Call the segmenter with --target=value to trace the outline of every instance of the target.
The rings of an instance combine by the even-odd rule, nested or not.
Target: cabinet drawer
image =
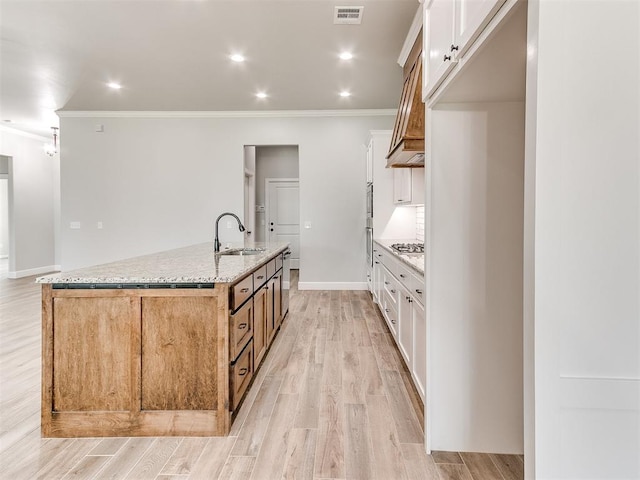
[[[253,273],[253,281],[254,287],[256,291],[263,285],[265,284],[268,278],[267,271],[267,265],[264,265],[259,268]]]
[[[383,291],[387,294],[392,305],[396,308],[398,295],[398,283],[394,276],[385,268],[381,271],[383,271]]]
[[[253,293],[253,280],[252,275],[247,276],[232,286],[231,292],[230,307],[231,311],[234,311],[246,301]]]
[[[275,259],[276,264],[275,265],[275,270],[276,272],[282,268],[283,266],[283,254],[279,254]]]
[[[394,257],[394,255],[383,250],[382,255],[382,261],[384,265],[394,276],[398,277],[398,270],[400,261]]]
[[[416,274],[411,274],[410,290],[411,294],[420,304],[424,305],[424,300],[425,282],[424,277]]]
[[[253,373],[253,342],[250,341],[235,362],[231,366],[230,379],[231,377],[231,410],[236,410],[251,380]]]
[[[234,314],[230,315],[230,358],[235,359],[252,337],[253,329],[253,300],[247,302]]]
[[[386,291],[383,296],[382,305],[383,315],[394,338],[397,338],[398,322],[397,305],[395,299],[392,299],[390,295]]]
[[[403,286],[408,290],[412,291],[412,280],[413,274],[411,269],[400,261],[397,266],[396,271],[398,279]]]
[[[271,278],[274,275],[276,271],[276,259],[274,258],[268,262],[266,266],[267,270],[267,279]]]

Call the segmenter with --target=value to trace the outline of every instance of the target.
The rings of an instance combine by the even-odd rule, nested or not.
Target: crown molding
[[[288,118],[311,117],[350,117],[373,116],[395,116],[398,111],[394,109],[354,109],[350,110],[286,110],[264,111],[56,111],[57,115],[62,118],[185,118]]]
[[[0,125],[0,131],[5,131],[9,133],[41,141],[47,142],[51,142],[51,138],[24,131],[15,128],[4,126],[6,125]]]
[[[422,1],[419,5],[404,43],[397,61],[400,66],[404,67],[414,45],[421,28],[423,27],[423,5]]]

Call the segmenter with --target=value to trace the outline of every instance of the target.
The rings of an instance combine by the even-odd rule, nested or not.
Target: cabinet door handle
[[[243,323],[245,322],[242,323],[238,325],[238,329],[240,329],[241,330],[246,328],[247,327],[247,323]]]
[[[249,369],[244,367],[239,370],[239,376],[243,376],[247,374],[248,370]]]
[[[264,275],[259,275],[261,276],[257,276],[257,279],[263,279],[264,277]]]
[[[381,262],[375,261],[375,264],[379,264]]]
[[[396,292],[395,288],[394,290],[393,288],[390,292],[393,294],[397,293]]]
[[[388,313],[391,311],[387,308],[385,308],[385,312]]]
[[[391,323],[395,325],[396,324],[396,320],[392,319],[391,318]]]
[[[402,278],[406,278],[406,277],[404,274],[400,274],[401,279]]]
[[[452,52],[460,50],[458,49],[460,48],[456,45],[451,44],[450,51]]]
[[[451,55],[448,55],[444,54],[443,59],[444,62],[449,61],[452,59]],[[401,200],[400,200],[398,201],[403,201]]]
[[[415,289],[416,293],[420,295],[424,294],[423,293],[423,291],[419,289]]]
[[[412,301],[411,297],[407,296],[406,299],[408,302],[408,303],[412,303]]]
[[[241,293],[247,293],[249,290],[249,288],[243,288],[239,291],[241,291]]]
[[[389,285],[391,283],[387,281],[384,282],[385,285]]]

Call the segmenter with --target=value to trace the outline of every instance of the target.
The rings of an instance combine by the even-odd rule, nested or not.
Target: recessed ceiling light
[[[343,60],[350,60],[353,58],[353,54],[345,51],[345,52],[340,53],[339,58]]]
[[[245,57],[243,55],[239,54],[234,54],[230,56],[230,58],[233,62],[240,63],[241,63],[245,61]]]
[[[108,87],[112,89],[117,90],[121,89],[122,87],[119,83],[113,82],[109,82],[107,85]]]
[[[348,91],[341,91],[340,94],[340,96],[345,98],[351,96],[351,93]]]
[[[262,99],[267,98],[267,94],[264,92],[258,92],[257,94],[256,92],[256,97]]]

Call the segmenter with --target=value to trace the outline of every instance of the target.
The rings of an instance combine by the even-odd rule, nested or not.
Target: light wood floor
[[[523,478],[523,461],[521,456],[442,452],[427,456],[424,452],[421,408],[393,341],[368,292],[302,291],[292,290],[289,315],[255,380],[232,428],[231,436],[223,438],[152,438],[40,439],[40,291],[33,278],[10,280],[0,271],[0,479],[174,479],[352,479],[517,480]]]

